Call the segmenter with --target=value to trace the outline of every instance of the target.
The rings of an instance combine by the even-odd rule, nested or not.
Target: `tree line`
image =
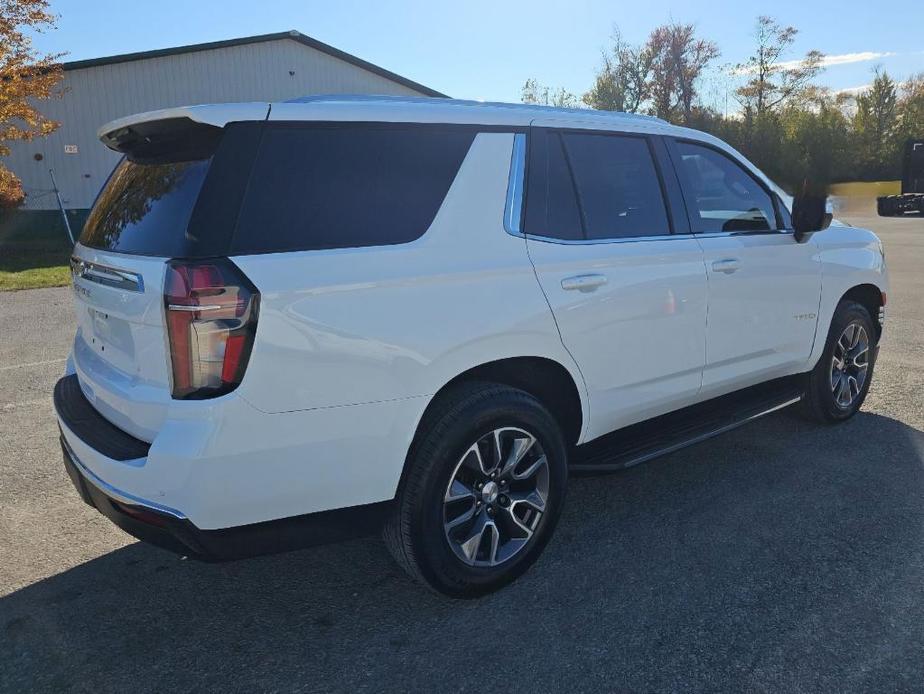
[[[753,52],[744,62],[718,69],[734,108],[729,114],[702,102],[703,77],[715,68],[721,52],[715,42],[697,36],[694,25],[675,22],[655,28],[643,44],[627,42],[617,28],[589,89],[581,96],[528,79],[522,89],[522,102],[647,114],[714,134],[738,149],[772,178],[791,191],[807,179],[821,186],[840,181],[894,180],[901,177],[901,151],[907,138],[924,138],[924,71],[899,84],[882,67],[875,67],[871,85],[855,94],[834,91],[816,84],[815,79],[824,69],[824,55],[815,49],[796,59],[788,58],[798,30],[763,15],[756,20]]]

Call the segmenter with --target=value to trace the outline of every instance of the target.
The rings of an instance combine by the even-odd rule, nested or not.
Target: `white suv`
[[[73,254],[73,278],[78,328],[67,372],[54,391],[66,466],[83,498],[131,534],[190,556],[216,560],[290,548],[381,528],[395,557],[413,576],[448,596],[474,596],[498,588],[526,570],[549,540],[562,509],[569,469],[616,470],[699,440],[801,399],[805,411],[824,423],[845,420],[858,410],[870,385],[886,302],[887,276],[880,242],[872,232],[811,219],[794,224],[779,190],[741,155],[711,136],[644,116],[432,99],[317,96],[292,102],[180,107],[126,118],[103,127],[102,142],[125,155],[99,196]]]

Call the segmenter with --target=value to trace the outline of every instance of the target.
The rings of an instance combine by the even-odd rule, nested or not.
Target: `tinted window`
[[[586,236],[590,239],[603,239],[663,235],[670,234],[670,226],[657,172],[647,142],[644,138],[604,135],[567,133],[562,136],[573,172],[583,216]]]
[[[86,246],[119,252],[173,257],[189,255],[188,250],[196,241],[187,234],[187,226],[208,169],[210,160],[187,161],[151,164],[143,164],[124,159],[116,168],[92,209],[80,237],[80,243]]]
[[[559,134],[535,128],[530,135],[530,150],[526,200],[526,207],[524,232],[534,235],[562,239],[575,240],[584,238],[574,187]]]
[[[711,148],[686,142],[678,142],[677,146],[681,159],[681,175],[684,180],[688,207],[695,232],[765,231],[777,228],[773,202],[767,191],[743,168],[728,157]]]
[[[332,126],[299,124],[270,126],[265,130],[241,209],[233,244],[235,253],[251,253],[395,244],[411,241],[421,236],[432,222],[475,136],[472,130],[425,126],[379,127],[364,125]]]

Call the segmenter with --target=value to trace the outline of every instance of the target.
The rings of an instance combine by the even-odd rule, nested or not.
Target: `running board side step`
[[[801,377],[787,377],[694,405],[617,431],[576,448],[570,466],[572,472],[610,472],[625,469],[698,443],[736,428],[763,416],[797,403],[802,399]]]

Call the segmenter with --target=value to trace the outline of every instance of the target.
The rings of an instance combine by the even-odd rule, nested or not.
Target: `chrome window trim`
[[[625,237],[606,239],[584,239],[572,240],[541,236],[532,234],[517,233],[512,234],[533,241],[565,245],[585,245],[614,244],[638,242],[654,242],[680,240],[735,237],[742,236],[793,234],[792,230],[768,230],[770,231],[728,232],[712,232],[701,234],[677,234]]]
[[[99,284],[116,288],[140,293],[144,293],[144,282],[140,274],[84,260],[75,256],[71,256],[71,271],[74,278],[79,278]]]
[[[753,231],[718,232],[679,234],[674,233],[648,236],[640,236],[588,239],[563,239],[524,233],[521,229],[525,181],[526,147],[526,133],[515,133],[512,147],[504,215],[504,227],[507,234],[528,240],[563,245],[591,245],[663,241],[699,238],[715,238],[776,234],[793,234],[793,230],[781,229]]]
[[[77,456],[67,440],[66,436],[61,436],[68,457],[78,469],[85,481],[92,484],[104,494],[120,502],[130,505],[144,507],[157,512],[171,516],[179,520],[187,520],[186,516],[176,509],[151,501],[142,498],[121,490],[103,480],[87,467]]]
[[[526,137],[525,133],[515,133],[513,141],[510,166],[508,178],[507,194],[504,217],[504,228],[510,235],[521,236],[521,223],[525,173]]]

